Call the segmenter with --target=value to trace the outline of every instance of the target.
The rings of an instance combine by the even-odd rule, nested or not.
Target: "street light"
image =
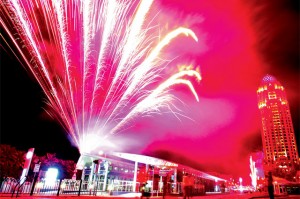
[[[240,191],[242,192],[243,191],[242,184],[242,178],[240,176],[239,180],[240,184]]]
[[[30,166],[31,162],[34,152],[34,148],[30,148],[27,153],[26,156],[25,162],[24,164],[22,173],[20,179],[20,184],[22,184],[25,180],[27,176]]]

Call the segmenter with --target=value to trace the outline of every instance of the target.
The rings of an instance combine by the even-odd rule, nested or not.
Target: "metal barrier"
[[[14,190],[18,183],[18,182],[19,181],[14,178],[8,177],[4,179],[1,185],[0,192],[1,193],[9,193],[9,194],[14,192]]]
[[[104,190],[104,183],[99,181],[95,181],[91,183],[87,181],[66,179],[61,180],[57,180],[51,183],[47,182],[45,179],[37,180],[36,182],[24,181],[17,180],[13,178],[5,178],[0,187],[0,195],[9,195],[17,197],[22,194],[23,195],[40,195],[47,196],[58,195],[56,196],[63,195],[74,195],[78,196],[83,195],[108,195],[112,192],[108,188],[108,184]],[[120,192],[125,191],[127,192],[133,190],[129,187],[133,185],[129,182],[122,181],[117,183],[119,184],[113,189]],[[102,191],[107,190],[109,191]]]

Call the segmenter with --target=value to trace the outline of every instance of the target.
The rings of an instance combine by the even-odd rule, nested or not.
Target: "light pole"
[[[242,178],[240,176],[239,180],[240,184],[240,190],[242,193]]]
[[[33,180],[31,186],[30,196],[34,195],[33,194],[34,189],[36,181],[38,177],[38,174],[36,173],[39,173],[41,162],[42,161],[38,161],[37,165],[36,163],[34,169],[34,171],[33,169],[34,175]]]
[[[34,152],[34,148],[30,148],[27,153],[26,156],[25,162],[23,168],[23,169],[20,179],[20,184],[24,183],[26,179],[30,166],[31,162]]]

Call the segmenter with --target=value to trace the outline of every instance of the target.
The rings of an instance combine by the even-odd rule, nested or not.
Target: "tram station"
[[[192,189],[191,191],[193,195],[203,195],[207,192],[219,192],[224,189],[226,180],[195,169],[187,166],[157,158],[143,155],[127,153],[114,152],[108,154],[96,156],[84,154],[79,158],[77,165],[77,171],[76,176],[77,180],[81,180],[86,183],[85,185],[87,189],[91,189],[99,191],[108,192],[113,195],[128,193],[140,192],[145,189],[153,195],[161,195],[164,193],[170,195],[182,195],[183,191],[183,186],[186,177],[191,178],[189,182]]]

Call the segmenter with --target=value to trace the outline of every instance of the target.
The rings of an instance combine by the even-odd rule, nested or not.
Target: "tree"
[[[7,177],[12,177],[16,179],[19,179],[21,175],[26,156],[26,152],[17,150],[16,148],[9,145],[4,144],[0,144],[0,180],[3,180]],[[71,179],[74,171],[76,167],[76,163],[71,160],[62,160],[57,158],[55,153],[48,153],[44,156],[40,157],[34,154],[32,158],[32,162],[30,166],[30,171],[29,169],[27,180],[31,181],[33,176],[33,171],[35,164],[40,162],[41,164],[40,170],[43,177],[43,172],[45,172],[48,168],[53,167],[58,168],[60,173],[59,178],[64,179],[64,178]]]
[[[0,178],[3,179],[6,177],[12,177],[18,180],[22,172],[23,165],[25,160],[26,152],[24,151],[18,151],[16,148],[9,145],[4,144],[0,144]]]
[[[76,163],[74,161],[70,160],[65,160],[67,161],[61,160],[62,170],[62,174],[61,176],[62,178],[71,179],[73,175],[74,171],[76,167]]]
[[[48,168],[53,167],[58,168],[60,173],[59,178],[64,179],[64,178],[71,179],[73,175],[74,169],[75,171],[76,166],[75,162],[71,160],[62,160],[57,158],[55,153],[48,153],[44,156],[40,157],[41,165],[41,170],[46,171]]]

